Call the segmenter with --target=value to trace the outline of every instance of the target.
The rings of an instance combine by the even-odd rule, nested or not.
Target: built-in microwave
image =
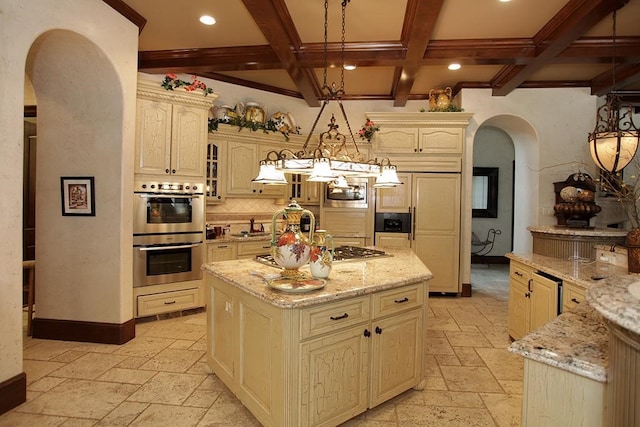
[[[369,208],[369,183],[367,178],[347,178],[348,187],[345,188],[336,186],[335,182],[326,183],[324,195],[324,206],[329,207]]]

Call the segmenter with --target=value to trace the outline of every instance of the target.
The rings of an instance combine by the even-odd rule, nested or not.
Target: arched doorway
[[[36,170],[36,231],[37,309],[33,325],[33,337],[104,342],[122,342],[134,337],[131,294],[122,291],[131,288],[131,243],[131,230],[126,212],[131,216],[129,197],[124,197],[122,169],[127,157],[132,157],[123,144],[123,91],[116,71],[102,50],[88,39],[74,32],[65,30],[52,30],[39,35],[28,52],[25,72],[33,86],[38,105],[38,136]],[[93,179],[95,209],[92,216],[71,216],[62,214],[62,178],[78,178]]]

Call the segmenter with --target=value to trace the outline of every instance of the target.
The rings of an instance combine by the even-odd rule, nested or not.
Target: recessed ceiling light
[[[216,20],[211,16],[208,15],[204,15],[199,18],[200,22],[206,25],[214,25],[216,22]]]
[[[455,63],[453,63],[448,66],[448,69],[453,71],[458,70],[461,68],[461,64]]]
[[[357,67],[354,65],[349,65],[345,64],[344,67],[345,70],[351,71],[356,69]]]
[[[509,2],[512,0],[498,0],[501,2]]]

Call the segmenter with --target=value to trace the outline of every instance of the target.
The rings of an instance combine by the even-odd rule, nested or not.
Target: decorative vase
[[[628,254],[627,252],[628,272],[631,273],[640,273],[640,228],[632,228],[627,234],[625,244],[627,248]]]
[[[311,251],[309,264],[311,273],[314,278],[319,278],[323,279],[328,277],[332,269],[333,253],[333,239],[331,235],[327,234],[326,230],[316,230],[314,234]]]
[[[437,90],[431,89],[429,93],[429,110],[445,109],[449,107],[452,97],[452,88],[448,87],[443,90],[441,89]]]
[[[301,208],[295,200],[292,200],[290,204],[284,209],[276,212],[273,216],[272,223],[272,236],[270,252],[276,263],[283,268],[282,277],[291,278],[304,276],[297,269],[308,263],[311,251],[311,243],[313,239],[313,231],[315,227],[315,217],[311,211]],[[303,214],[308,214],[311,221],[309,234],[308,236],[301,232],[300,225],[300,219]],[[286,226],[284,231],[280,235],[276,237],[276,219],[284,213],[286,220]]]

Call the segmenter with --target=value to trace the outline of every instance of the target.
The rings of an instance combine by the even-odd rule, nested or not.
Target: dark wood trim
[[[26,402],[26,387],[27,383],[26,378],[26,374],[23,372],[0,383],[0,415]]]
[[[497,73],[492,80],[494,87],[493,96],[506,96],[543,67],[553,63],[554,59],[582,35],[617,9],[625,4],[629,0],[570,0],[533,38],[537,53],[535,59],[525,66],[513,67],[509,66]]]
[[[471,264],[509,264],[509,258],[502,256],[485,256],[479,257],[481,256],[471,255]]]
[[[37,116],[37,106],[35,105],[25,105],[24,108],[24,117],[27,118],[36,118]]]
[[[303,98],[310,107],[320,107],[321,88],[312,69],[301,67],[292,48],[300,45],[300,38],[285,5],[283,0],[242,0],[243,4],[251,15],[280,61],[282,65],[296,85]]]
[[[404,62],[400,67],[400,72],[395,74],[399,76],[393,83],[393,87],[394,107],[401,107],[405,106],[414,83],[420,69],[422,60],[424,56],[443,4],[445,0],[409,0],[406,10],[402,33],[402,43],[407,49]]]
[[[135,337],[135,320],[132,319],[122,324],[118,324],[64,320],[35,318],[33,321],[33,338],[88,342],[108,344],[124,344]]]
[[[469,283],[463,283],[462,286],[461,293],[461,297],[471,297],[472,295],[472,285]]]
[[[139,29],[139,33],[141,33],[147,21],[144,17],[137,12],[122,0],[102,0],[123,16],[136,25]]]

